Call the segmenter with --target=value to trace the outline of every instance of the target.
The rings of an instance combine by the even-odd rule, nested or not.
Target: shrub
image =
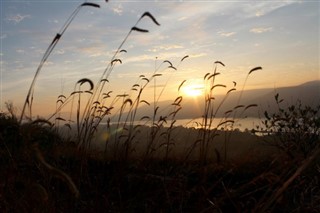
[[[271,114],[265,110],[264,114],[266,119],[263,122],[264,127],[261,130],[268,132],[271,136],[272,140],[267,140],[268,143],[277,147],[284,152],[293,159],[299,156],[305,158],[307,158],[312,151],[319,145],[320,127],[320,119],[319,115],[320,109],[320,105],[314,106],[304,106],[299,99],[296,104],[290,105],[286,107],[282,107],[281,104],[283,100],[279,100],[279,95],[277,94],[275,98],[278,108],[277,112],[271,113]]]

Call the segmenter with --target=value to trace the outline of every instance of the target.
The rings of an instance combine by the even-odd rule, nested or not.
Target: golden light
[[[203,85],[197,84],[192,84],[188,85],[185,85],[182,89],[183,95],[185,95],[191,97],[196,97],[202,95],[203,93],[204,88]]]

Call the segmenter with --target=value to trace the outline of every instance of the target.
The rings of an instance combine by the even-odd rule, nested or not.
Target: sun
[[[203,94],[204,87],[202,86],[204,85],[196,84],[189,84],[191,85],[187,85],[182,88],[182,91],[184,95],[191,97],[197,97]]]

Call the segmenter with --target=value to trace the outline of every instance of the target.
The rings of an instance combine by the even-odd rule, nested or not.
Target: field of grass
[[[114,54],[98,82],[94,82],[85,77],[76,82],[74,91],[69,95],[60,94],[56,100],[57,108],[49,118],[35,119],[32,113],[33,95],[37,77],[46,61],[82,6],[100,7],[92,3],[83,3],[74,12],[49,46],[42,59],[29,89],[21,114],[15,111],[15,107],[7,103],[7,112],[0,114],[0,212],[320,212],[320,149],[319,142],[320,128],[319,107],[309,107],[300,103],[287,107],[283,105],[278,93],[275,97],[275,103],[279,107],[277,112],[265,112],[260,126],[251,131],[241,132],[235,129],[235,122],[258,104],[241,105],[242,93],[249,77],[263,68],[259,66],[249,70],[239,96],[237,105],[225,112],[218,125],[212,123],[231,93],[236,90],[236,82],[232,88],[218,83],[219,68],[226,65],[220,61],[214,61],[211,72],[205,74],[203,78],[205,87],[203,98],[204,105],[202,121],[195,123],[196,128],[189,128],[175,125],[177,115],[183,106],[183,96],[180,91],[187,79],[183,81],[177,89],[177,96],[165,112],[161,111],[158,104],[160,97],[165,95],[164,90],[156,91],[156,79],[163,76],[159,73],[160,67],[150,72],[150,77],[140,76],[129,93],[115,95],[116,91],[106,90],[110,75],[115,66],[122,63],[119,54],[127,51],[121,48],[132,32],[145,33],[149,31],[137,27],[141,19],[148,19],[155,24],[160,25],[150,12],[145,12],[130,30]],[[141,105],[146,105],[152,108],[152,114],[137,117]],[[142,94],[149,87],[154,88],[154,97],[149,100],[144,99]],[[214,95],[217,88],[225,89],[225,97],[221,100],[215,100]],[[165,66],[169,69],[177,70],[180,65],[174,66],[168,59],[159,66]],[[65,108],[69,109],[70,115],[60,113]],[[181,64],[189,56],[183,56],[180,61]],[[84,84],[89,86],[88,90],[82,89]]]
[[[0,121],[1,133],[1,155],[0,204],[1,212],[90,212],[94,211],[111,212],[260,212],[318,212],[320,199],[319,176],[319,151],[313,152],[305,159],[298,158],[297,154],[293,160],[278,149],[262,145],[254,148],[252,144],[267,140],[267,136],[262,137],[240,132],[232,132],[233,137],[242,140],[252,140],[248,147],[242,147],[238,144],[229,145],[230,150],[236,150],[232,157],[226,160],[223,155],[223,143],[219,142],[218,136],[216,149],[209,148],[210,153],[205,163],[202,158],[197,158],[200,149],[193,149],[193,156],[187,156],[189,149],[184,150],[178,154],[174,153],[167,156],[163,150],[156,150],[153,154],[146,156],[144,151],[129,158],[123,156],[125,150],[118,150],[118,156],[111,155],[113,153],[94,149],[85,151],[78,148],[76,142],[64,139],[45,120],[38,120],[23,124],[19,124],[18,119],[9,115],[1,115]],[[196,131],[196,130],[180,129],[179,131]]]

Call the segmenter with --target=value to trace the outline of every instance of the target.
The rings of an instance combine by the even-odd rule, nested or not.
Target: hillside
[[[217,113],[217,117],[224,116],[224,112],[229,110],[240,104],[242,105],[257,104],[258,108],[246,111],[242,116],[259,117],[265,110],[272,111],[276,109],[275,95],[279,93],[279,99],[283,99],[284,106],[295,104],[299,100],[305,105],[314,106],[320,103],[320,80],[305,83],[300,85],[289,87],[271,88],[248,90],[243,91],[240,102],[239,97],[242,91],[236,91],[229,94],[229,96],[221,106]],[[175,118],[180,119],[191,119],[203,116],[202,115],[202,110],[204,107],[204,101],[203,97],[193,98],[184,98],[181,104],[182,108]],[[165,115],[171,112],[173,108],[172,101],[164,101],[158,103],[159,109],[159,115]],[[136,117],[140,118],[147,115],[151,116],[153,112],[153,106],[152,102],[150,106],[144,106],[140,107]],[[216,108],[220,104],[225,97],[225,95],[217,95],[215,99]],[[237,115],[241,114],[241,112]]]

